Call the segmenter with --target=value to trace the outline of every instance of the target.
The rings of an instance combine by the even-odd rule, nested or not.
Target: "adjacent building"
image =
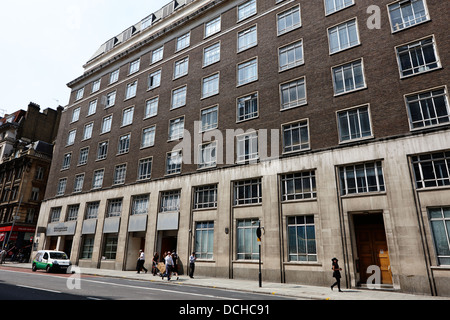
[[[37,247],[69,251],[73,262],[83,267],[134,271],[139,248],[149,256],[175,249],[179,254],[182,271],[186,272],[191,251],[197,252],[197,275],[253,280],[258,278],[259,244],[264,280],[328,286],[331,281],[331,259],[337,256],[343,268],[343,281],[349,288],[375,283],[402,291],[436,295],[450,295],[450,113],[448,89],[450,53],[447,30],[450,2],[435,0],[381,1],[353,0],[295,1],[291,0],[176,0],[104,43],[86,64],[84,74],[67,85],[72,89],[69,105],[63,110],[47,189],[38,222]],[[264,229],[262,243],[258,243],[255,233],[260,224]]]
[[[0,247],[7,250],[10,258],[20,259],[26,261],[30,254],[37,223],[40,208],[40,204],[44,197],[52,157],[53,143],[57,133],[62,107],[56,110],[46,109],[40,112],[40,106],[34,103],[30,103],[27,110],[20,110],[0,119]]]

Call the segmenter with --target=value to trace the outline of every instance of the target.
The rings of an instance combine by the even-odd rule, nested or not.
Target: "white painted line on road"
[[[48,292],[54,293],[61,294],[61,293],[62,292],[48,289],[39,288],[28,286],[21,285],[17,285],[17,287],[19,287],[23,288],[36,290]]]

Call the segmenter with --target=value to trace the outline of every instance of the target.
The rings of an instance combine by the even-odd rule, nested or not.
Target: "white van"
[[[47,250],[43,250],[38,252],[33,260],[32,265],[32,269],[34,272],[38,270],[46,270],[46,272],[51,272],[55,271],[62,272],[67,272],[68,268],[72,265],[66,253],[58,251]]]

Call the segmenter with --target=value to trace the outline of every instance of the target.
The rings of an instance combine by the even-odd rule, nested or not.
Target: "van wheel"
[[[32,267],[32,271],[35,272],[37,271],[37,268],[35,263],[33,263]]]
[[[47,265],[46,270],[47,273],[50,273],[51,271],[51,266],[49,265]]]

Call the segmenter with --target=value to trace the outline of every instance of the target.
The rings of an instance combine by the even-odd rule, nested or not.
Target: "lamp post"
[[[262,231],[263,227],[261,227],[261,222],[259,219],[258,223],[258,227],[256,232],[259,249],[259,287],[262,288],[262,262],[261,255],[262,237]],[[254,225],[257,222],[253,222]]]

